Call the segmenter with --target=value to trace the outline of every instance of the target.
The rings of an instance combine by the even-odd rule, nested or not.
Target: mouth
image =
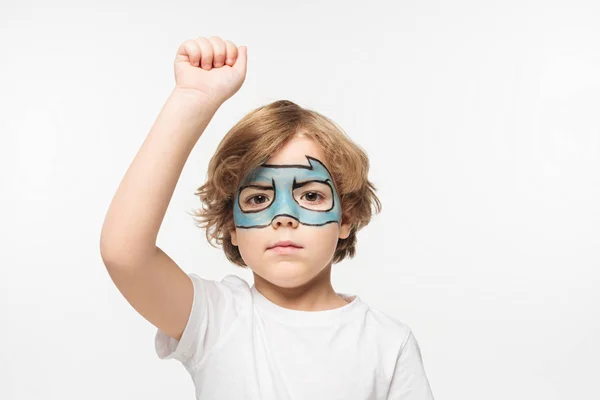
[[[301,250],[302,246],[294,242],[290,241],[281,241],[276,243],[272,246],[268,247],[267,250],[280,254],[292,254],[297,252]]]
[[[291,246],[274,246],[276,247],[269,248],[268,251],[279,254],[294,254],[302,250],[302,248]]]

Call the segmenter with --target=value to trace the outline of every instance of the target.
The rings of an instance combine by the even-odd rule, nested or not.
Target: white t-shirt
[[[351,303],[338,308],[322,311],[301,311],[284,308],[272,302],[237,275],[228,275],[219,282],[205,279],[191,273],[194,290],[194,297],[190,316],[180,341],[175,340],[159,329],[155,338],[155,349],[160,359],[175,358],[183,364],[193,379],[197,399],[317,400],[390,399],[415,400],[434,400],[424,369],[419,346],[409,327],[362,302],[359,297],[337,293]]]

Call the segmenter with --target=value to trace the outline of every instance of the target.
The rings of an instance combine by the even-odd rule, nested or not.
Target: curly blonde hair
[[[234,230],[233,207],[236,191],[244,177],[254,169],[263,164],[292,138],[300,133],[317,142],[322,148],[341,203],[343,222],[351,224],[350,235],[345,239],[339,239],[332,262],[337,263],[346,258],[355,257],[357,239],[356,233],[370,222],[374,212],[379,213],[381,209],[381,203],[375,193],[377,188],[368,179],[369,161],[365,152],[347,136],[337,124],[320,113],[303,108],[291,101],[281,100],[260,107],[248,113],[225,135],[209,163],[206,182],[196,190],[195,195],[199,196],[202,206],[192,213],[198,226],[206,230],[206,238],[213,247],[221,245],[228,260],[241,267],[247,268],[237,246],[232,245],[230,231]]]

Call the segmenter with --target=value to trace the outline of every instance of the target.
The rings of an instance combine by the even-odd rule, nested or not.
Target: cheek
[[[318,227],[309,227],[304,234],[303,237],[307,246],[320,254],[328,255],[334,251],[338,240],[338,225],[333,223]]]
[[[245,262],[250,265],[264,253],[264,248],[267,244],[259,229],[241,229],[237,228],[237,235],[238,249]]]

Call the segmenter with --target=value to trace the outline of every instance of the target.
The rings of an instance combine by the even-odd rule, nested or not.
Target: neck
[[[257,290],[266,298],[277,305],[285,308],[302,311],[322,311],[342,307],[348,303],[338,295],[333,288],[331,282],[331,263],[327,267],[311,280],[300,286],[289,288],[285,288],[277,286],[254,273],[254,284]]]

